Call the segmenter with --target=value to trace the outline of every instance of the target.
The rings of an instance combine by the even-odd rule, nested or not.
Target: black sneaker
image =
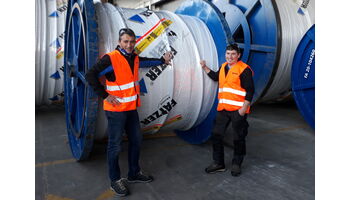
[[[239,176],[241,173],[241,167],[238,165],[237,164],[233,164],[231,170],[231,175],[234,176]]]
[[[128,177],[128,182],[133,183],[145,183],[152,182],[154,178],[152,176],[143,174],[141,171],[135,176],[133,177]]]
[[[222,165],[223,164],[218,164],[214,162],[215,163],[213,163],[206,168],[205,167],[205,172],[208,173],[213,174],[211,173],[222,172],[226,171],[225,165],[224,164]]]
[[[111,187],[109,188],[115,192],[117,196],[125,196],[129,194],[129,190],[128,189],[125,182],[125,179],[118,179],[120,180],[111,183]]]

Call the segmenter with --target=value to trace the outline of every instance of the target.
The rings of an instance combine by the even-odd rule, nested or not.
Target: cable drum
[[[291,0],[278,0],[276,2],[277,8],[276,12],[279,14],[281,22],[281,44],[280,57],[277,70],[272,83],[267,90],[266,94],[262,97],[261,101],[265,101],[274,100],[285,96],[290,94],[291,84],[291,72],[292,64],[295,52],[298,45],[300,41],[304,35],[315,22],[314,14],[315,2],[314,0],[310,0],[307,5],[302,3],[307,1],[297,0],[299,1]]]
[[[309,125],[313,128],[315,128],[315,25],[313,25],[304,36],[298,46],[293,60],[291,78],[292,76],[292,86],[293,96],[296,103],[300,112]]]
[[[183,15],[179,15],[187,25],[191,32],[194,37],[196,44],[197,44],[201,60],[206,60],[206,63],[209,68],[214,71],[219,71],[219,64],[217,58],[218,56],[216,47],[214,41],[210,32],[206,25],[200,20],[196,18]],[[203,70],[202,74],[203,78],[203,88],[202,103],[200,112],[196,122],[194,125],[195,126],[199,125],[207,116],[214,103],[216,93],[212,91],[217,91],[217,82],[211,81],[207,75]]]
[[[315,22],[314,15],[314,0],[237,0],[233,1],[225,0],[211,0],[220,10],[224,14],[231,31],[231,35],[233,39],[243,51],[241,57],[242,61],[247,63],[254,70],[255,95],[254,93],[253,103],[257,101],[267,101],[280,99],[289,95],[291,87],[290,82],[290,75],[292,62],[296,48],[300,40],[305,33]]]
[[[110,34],[111,30],[111,26],[112,27],[109,21],[109,16],[108,18],[107,12],[105,8],[102,3],[99,3],[95,4],[95,10],[97,19],[98,27],[99,30],[105,30],[103,31],[98,31],[99,41],[99,57],[101,57],[107,52],[109,52],[113,50],[112,35]]]
[[[65,25],[67,2],[66,0],[58,0],[56,1],[57,5],[57,11],[56,11],[58,16],[57,19],[57,28],[56,45],[57,43],[56,52],[56,68],[54,73],[50,75],[50,78],[54,79],[55,81],[54,96],[50,99],[54,101],[56,100],[54,99],[61,100],[64,96],[64,83],[63,78],[64,56],[64,43]]]
[[[94,6],[96,15],[96,19],[98,26],[98,30],[105,30],[103,31],[97,31],[98,35],[99,57],[101,58],[104,54],[113,50],[111,30],[112,25],[110,24],[108,15],[106,10],[103,4],[101,3],[96,3]],[[105,130],[107,126],[107,122],[105,117],[105,113],[102,108],[103,108],[103,100],[99,98],[98,101],[98,107],[96,119],[96,130]],[[94,134],[94,139],[99,140],[105,138],[106,134],[105,131],[96,131],[96,134]],[[116,26],[120,26],[120,28],[124,28],[125,26],[121,17],[115,16],[115,18],[120,22],[116,24],[113,25]]]
[[[115,9],[117,8],[110,4],[103,4],[104,7],[107,14],[107,19],[105,20],[109,21],[110,31],[111,32],[106,32],[111,38],[111,40],[109,44],[108,44],[110,48],[106,50],[108,51],[106,52],[100,52],[103,53],[107,53],[113,51],[116,46],[114,45],[118,43],[119,37],[119,35],[118,34],[120,29],[127,27],[122,16],[119,11],[118,11]],[[107,29],[103,29],[101,30],[105,30]]]
[[[38,0],[40,1],[36,1],[36,29],[37,27],[36,36],[36,46],[35,57],[36,55],[35,64],[35,77],[36,75],[35,84],[35,92],[36,94],[35,99],[36,105],[42,104],[41,103],[42,99],[43,87],[43,83],[44,71],[45,73],[44,68],[42,63],[45,63],[45,59],[46,45],[45,46],[46,36],[45,32],[46,28],[46,16],[46,11],[45,6],[46,8],[45,0]]]
[[[37,8],[36,17],[36,61],[35,66],[36,78],[35,82],[36,88],[36,105],[47,105],[56,102],[61,102],[63,98],[63,66],[64,44],[64,37],[66,14],[67,4],[67,0],[48,1],[40,0],[36,2],[36,10]]]
[[[88,157],[92,149],[96,127],[96,118],[98,109],[98,98],[91,87],[88,87],[88,83],[85,79],[85,74],[90,67],[98,60],[98,44],[97,25],[95,19],[95,11],[92,1],[71,0],[68,2],[65,38],[64,72],[65,104],[66,123],[69,142],[72,154],[77,160],[83,160]]]
[[[98,2],[95,6],[98,24],[98,34],[101,38],[99,43],[100,57],[106,53],[112,51],[116,46],[119,39],[118,34],[120,28],[127,27],[133,29],[137,37],[137,42],[135,48],[138,52],[139,56],[160,58],[167,51],[172,51],[174,55],[171,65],[163,65],[150,68],[140,68],[139,73],[139,79],[143,82],[146,89],[141,96],[142,107],[138,108],[141,128],[144,133],[155,133],[161,128],[164,130],[187,130],[195,124],[201,123],[205,118],[209,112],[215,99],[216,84],[207,78],[204,82],[203,78],[204,74],[199,64],[201,57],[207,59],[211,66],[218,67],[217,55],[215,45],[211,35],[207,27],[202,21],[187,17],[193,26],[190,30],[182,18],[168,11],[159,11],[155,12],[144,9],[131,9],[115,7],[108,3],[102,4]],[[102,101],[100,101],[98,114],[96,139],[100,139],[104,137],[107,124],[102,107]],[[148,42],[150,34],[158,34],[156,38],[150,42]],[[206,89],[207,95],[203,95],[204,90],[203,87],[204,83],[208,86]],[[201,49],[199,50],[196,43],[201,42]]]
[[[173,87],[173,98],[177,103],[169,113],[168,120],[179,117],[181,117],[181,119],[167,125],[167,129],[188,130],[195,124],[201,109],[203,92],[203,75],[202,70],[199,64],[200,60],[199,53],[194,37],[188,27],[180,17],[168,11],[162,11],[160,12],[156,12],[159,17],[169,19],[173,23],[169,26],[168,33],[172,48],[176,53],[176,54],[173,60],[174,70],[174,77],[175,81]]]
[[[65,85],[65,102],[67,129],[69,141],[73,156],[79,161],[87,158],[92,148],[93,140],[106,138],[107,121],[104,114],[102,101],[93,91],[85,79],[84,74],[106,53],[114,50],[118,43],[119,29],[126,27],[133,29],[136,35],[135,51],[140,57],[159,58],[167,51],[172,51],[174,56],[170,64],[139,69],[139,78],[141,105],[138,109],[141,126],[143,133],[154,133],[160,130],[175,130],[180,137],[190,143],[197,144],[205,141],[211,136],[210,132],[216,111],[216,89],[217,85],[204,74],[199,62],[203,58],[213,69],[218,70],[218,63],[224,61],[225,48],[230,40],[228,27],[222,15],[214,5],[206,0],[191,0],[181,5],[176,14],[166,11],[152,11],[144,9],[131,9],[115,7],[108,3],[94,2],[90,0],[81,1],[71,0],[68,6],[68,17],[66,23],[66,33],[65,37],[66,53],[64,57]]]
[[[138,110],[139,114],[141,128],[144,133],[155,133],[163,126],[171,109],[175,106],[173,102],[173,95],[174,73],[174,69],[172,65],[161,65],[159,66],[155,66],[151,68],[140,68],[139,73],[140,84],[142,84],[141,106]],[[126,21],[127,26],[133,30],[134,30],[138,38],[135,46],[135,50],[141,57],[160,58],[167,51],[171,50],[169,42],[166,33],[167,28],[173,25],[169,19],[162,18],[153,12],[145,9],[131,9],[119,8]]]

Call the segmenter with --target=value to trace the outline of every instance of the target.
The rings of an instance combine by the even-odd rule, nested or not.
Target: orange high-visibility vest
[[[219,111],[223,110],[230,111],[234,111],[239,109],[243,106],[245,99],[246,94],[246,90],[241,87],[241,83],[240,78],[241,73],[248,67],[250,68],[248,65],[241,61],[238,61],[228,72],[226,77],[225,74],[225,67],[227,63],[227,62],[223,63],[220,69],[219,76],[219,86],[218,101],[219,99],[217,110]],[[250,107],[249,106],[246,112],[247,113],[251,112],[250,111]]]
[[[134,62],[134,70],[133,74],[126,58],[117,50],[115,50],[106,54],[108,54],[110,58],[114,72],[116,78],[114,82],[111,82],[106,79],[106,92],[117,97],[117,99],[120,103],[120,105],[111,105],[108,101],[104,100],[104,110],[118,112],[133,110],[140,106],[140,98],[138,97],[140,93],[140,88],[138,82],[139,56],[136,56]]]

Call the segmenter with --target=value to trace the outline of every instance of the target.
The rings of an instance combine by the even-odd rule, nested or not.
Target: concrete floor
[[[36,110],[36,196],[35,200],[109,200],[114,199],[147,200],[192,200],[197,199],[210,200],[224,200],[228,199],[247,200],[282,200],[286,199],[307,200],[315,198],[315,138],[314,131],[308,126],[299,113],[294,103],[286,103],[282,104],[261,104],[254,107],[249,119],[250,126],[247,138],[247,155],[243,167],[243,174],[239,177],[231,177],[229,169],[225,172],[207,175],[203,170],[211,161],[211,142],[199,145],[191,145],[175,136],[145,139],[143,143],[140,162],[143,170],[155,176],[155,182],[144,184],[130,184],[131,196],[117,198],[109,189],[109,184],[107,172],[105,143],[97,143],[89,160],[82,162],[77,162],[72,158],[66,136],[64,110],[63,106],[53,106],[49,108],[41,108]],[[127,151],[121,153],[120,162],[123,177],[127,175]],[[228,144],[225,148],[226,164],[229,168],[233,149]],[[230,141],[229,136],[226,141]]]

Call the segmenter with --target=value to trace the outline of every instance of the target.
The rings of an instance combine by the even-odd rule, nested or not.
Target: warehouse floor
[[[162,200],[191,200],[200,199],[225,200],[229,199],[246,200],[281,200],[285,199],[306,200],[315,198],[315,137],[314,130],[308,127],[293,102],[280,104],[261,104],[254,106],[253,111],[248,120],[250,124],[247,140],[247,155],[243,167],[243,174],[238,177],[232,177],[228,169],[225,173],[205,174],[204,169],[211,161],[211,142],[199,145],[191,145],[170,133],[159,133],[153,138],[145,138],[143,143],[140,162],[143,170],[151,174],[156,178],[154,182],[144,184],[140,183],[130,185],[131,195],[126,197],[116,197],[109,189],[106,160],[106,143],[100,142],[96,144],[89,160],[82,162],[77,162],[72,158],[66,135],[64,110],[63,106],[52,106],[48,108],[40,108],[36,110],[36,182],[36,200],[109,200],[113,199]],[[127,147],[124,142],[125,147],[120,157],[120,163],[123,177],[127,175]],[[227,145],[225,149],[226,155],[226,164],[229,168],[232,154],[231,146]]]

